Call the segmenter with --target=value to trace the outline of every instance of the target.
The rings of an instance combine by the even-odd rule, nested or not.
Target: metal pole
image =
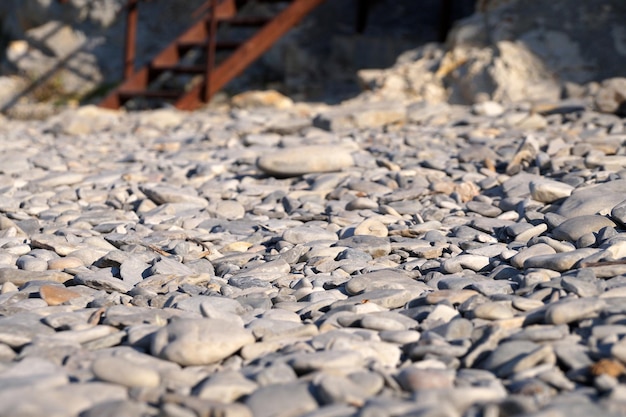
[[[207,57],[205,73],[205,87],[203,97],[204,101],[208,103],[211,97],[212,74],[215,63],[216,37],[217,29],[217,10],[218,0],[210,0],[210,11],[208,37],[206,53]]]
[[[130,78],[134,72],[134,65],[136,50],[136,32],[138,17],[138,0],[128,0],[126,7],[127,9],[127,16],[125,37],[123,75],[124,79]]]

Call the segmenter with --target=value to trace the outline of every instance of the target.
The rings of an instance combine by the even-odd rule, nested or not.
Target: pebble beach
[[[626,118],[593,111],[583,102],[558,102],[545,105],[484,103],[465,105],[357,101],[337,106],[298,104],[284,108],[209,108],[190,113],[166,109],[124,113],[83,106],[40,121],[0,120],[0,417],[210,417],[396,417],[575,417],[626,416]]]

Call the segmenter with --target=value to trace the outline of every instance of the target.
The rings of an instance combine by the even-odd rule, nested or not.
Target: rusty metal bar
[[[127,14],[125,38],[123,69],[123,76],[125,80],[130,78],[134,72],[134,66],[136,51],[136,33],[138,18],[138,0],[128,0],[126,7],[127,9]]]
[[[208,39],[206,49],[206,58],[205,79],[203,95],[203,101],[208,102],[211,97],[212,74],[215,63],[216,42],[217,26],[217,10],[218,0],[211,0],[208,34]]]

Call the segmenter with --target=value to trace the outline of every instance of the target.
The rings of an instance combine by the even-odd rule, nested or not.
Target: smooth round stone
[[[465,269],[468,269],[474,271],[479,271],[486,267],[490,264],[490,259],[486,256],[474,255],[467,254],[463,255],[459,255],[452,257],[448,259],[443,262],[442,267],[444,271],[451,274],[461,272]]]
[[[388,230],[386,225],[380,221],[374,218],[368,218],[355,227],[354,231],[354,235],[367,235],[381,237],[386,237],[388,234]]]
[[[368,329],[380,331],[399,331],[406,330],[406,326],[402,323],[400,321],[389,318],[379,316],[369,315],[365,315],[360,321],[361,327]]]
[[[346,204],[346,210],[360,210],[369,209],[373,210],[378,208],[378,203],[372,199],[363,197],[359,197],[353,200],[352,200]]]
[[[245,214],[245,209],[239,202],[230,200],[222,200],[217,203],[215,209],[215,215],[220,218],[228,219],[229,220],[242,219]]]
[[[511,265],[517,268],[523,268],[524,262],[528,259],[536,256],[549,255],[555,254],[556,252],[552,247],[544,243],[539,243],[532,246],[523,249],[514,256],[510,258]]]
[[[263,387],[255,391],[246,398],[244,402],[249,408],[255,417],[294,416],[301,416],[318,409],[318,403],[311,393],[311,389],[307,383],[301,383],[279,384],[271,385]]]
[[[616,227],[615,223],[606,217],[597,215],[584,215],[570,218],[562,223],[552,231],[552,234],[556,239],[573,241],[574,242],[583,236],[590,233],[596,232],[605,227]]]
[[[621,226],[626,226],[626,200],[620,203],[614,207],[611,211],[611,217],[614,221],[619,222]]]
[[[318,393],[323,403],[327,404],[340,403],[345,403],[357,406],[363,406],[369,397],[376,395],[384,385],[384,380],[380,375],[373,373],[360,372],[349,376],[336,375],[330,374],[322,376],[318,382]]]
[[[412,392],[420,390],[441,389],[452,388],[454,385],[455,377],[455,373],[453,370],[445,369],[436,369],[430,368],[424,369],[418,368],[414,366],[410,366],[401,370],[397,377],[400,384],[404,390]]]
[[[137,365],[130,361],[122,358],[112,357],[100,357],[95,360],[92,365],[92,371],[97,378],[103,381],[117,384],[129,387],[155,387],[159,385],[161,379],[158,372],[145,366]]]
[[[421,335],[418,331],[412,330],[402,330],[398,331],[388,330],[379,331],[379,335],[382,341],[403,345],[416,342],[420,340]]]
[[[474,317],[488,320],[497,320],[506,319],[514,317],[515,312],[512,308],[510,301],[495,301],[493,302],[488,302],[480,305],[476,307],[473,311]]]
[[[476,114],[481,116],[494,117],[500,116],[504,113],[505,109],[501,104],[494,101],[486,101],[477,103],[472,106],[472,111]]]
[[[21,270],[30,271],[46,271],[48,268],[48,264],[46,260],[38,258],[28,255],[24,255],[17,258],[16,264]]]
[[[522,242],[528,242],[532,237],[538,236],[547,231],[548,227],[544,222],[538,225],[523,231],[515,236],[515,241]]]
[[[63,270],[69,268],[77,268],[85,265],[80,258],[71,256],[63,257],[62,258],[52,259],[48,261],[48,270]]]
[[[184,366],[199,365],[205,365],[217,362],[228,357],[246,345],[254,343],[255,339],[249,330],[241,328],[229,321],[218,319],[210,318],[206,319],[181,319],[173,321],[156,333],[152,341],[151,350],[153,355],[172,361]]]
[[[352,156],[352,150],[340,145],[333,146],[296,146],[276,151],[263,155],[258,159],[257,164],[258,168],[270,175],[280,177],[289,177],[303,175],[309,173],[317,173],[338,171],[344,168],[350,167],[354,165],[354,160]]]
[[[327,240],[334,241],[338,240],[338,237],[336,233],[322,228],[318,226],[300,226],[288,229],[283,233],[282,238],[286,241],[293,244],[304,244],[315,241]]]
[[[355,368],[362,367],[364,363],[364,359],[362,355],[355,351],[343,350],[337,350],[333,351],[319,351],[299,354],[291,358],[288,362],[291,367],[298,373],[305,373],[320,370],[326,370],[342,368]]]
[[[200,398],[220,402],[231,403],[243,396],[251,394],[258,388],[258,384],[248,379],[240,373],[232,371],[227,371],[214,374],[211,377],[194,388],[194,393]]]

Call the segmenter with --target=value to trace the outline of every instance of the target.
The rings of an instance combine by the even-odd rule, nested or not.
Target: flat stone
[[[360,236],[354,236],[340,240],[335,244],[338,246],[343,246],[360,250],[371,255],[374,259],[388,255],[391,251],[391,244],[387,238],[367,235],[362,235]]]
[[[286,241],[293,244],[304,244],[315,241],[322,240],[328,240],[335,241],[339,239],[335,232],[330,231],[318,226],[300,226],[287,229],[281,237]]]
[[[272,152],[261,156],[257,162],[257,166],[264,172],[270,175],[278,177],[290,177],[302,175],[309,173],[315,173],[339,171],[345,168],[353,166],[354,162],[351,149],[338,145],[336,146],[304,146],[292,147],[279,150],[272,150]]]
[[[577,262],[597,252],[597,249],[578,249],[574,251],[559,253],[548,255],[542,255],[531,257],[525,260],[523,265],[525,269],[532,268],[541,268],[550,269],[556,271],[566,271],[574,267]]]
[[[586,215],[592,215],[596,214],[605,215],[611,213],[612,209],[624,200],[623,196],[626,191],[626,180],[615,180],[589,187],[575,192],[565,200],[559,209],[558,214],[569,218]]]
[[[380,289],[399,289],[425,292],[430,288],[422,282],[416,280],[406,273],[400,271],[388,269],[389,270],[380,270],[356,276],[352,278],[347,282],[345,287],[347,292],[354,295],[359,294],[366,291],[370,291]]]
[[[92,365],[92,370],[95,376],[100,380],[117,384],[129,387],[157,387],[160,383],[160,376],[158,372],[147,367],[135,364],[123,358],[111,357],[102,357],[95,360]]]
[[[365,103],[347,106],[320,114],[313,121],[313,125],[326,130],[335,131],[347,130],[357,128],[373,128],[403,122],[406,118],[406,111],[404,106],[398,102],[379,102],[375,103]]]
[[[67,302],[73,299],[78,298],[83,295],[73,290],[68,289],[63,286],[55,285],[41,285],[39,292],[41,297],[48,305],[53,306],[62,304]]]
[[[64,283],[73,278],[70,274],[64,272],[54,271],[27,271],[14,269],[2,268],[0,271],[0,283],[10,282],[18,286],[23,285],[31,281],[51,281],[53,282]]]
[[[364,357],[357,352],[345,350],[335,350],[331,351],[321,351],[299,354],[290,359],[288,363],[297,373],[305,373],[322,370],[328,370],[344,368],[359,368],[363,366],[364,362]]]
[[[615,223],[606,217],[597,215],[586,215],[569,218],[552,231],[552,235],[557,239],[573,241],[574,242],[585,234],[597,232],[604,227],[615,227]]]
[[[545,319],[547,323],[556,324],[566,324],[588,318],[597,317],[600,312],[606,307],[606,303],[603,299],[597,298],[582,298],[580,299],[567,299],[549,305],[545,314]]]

